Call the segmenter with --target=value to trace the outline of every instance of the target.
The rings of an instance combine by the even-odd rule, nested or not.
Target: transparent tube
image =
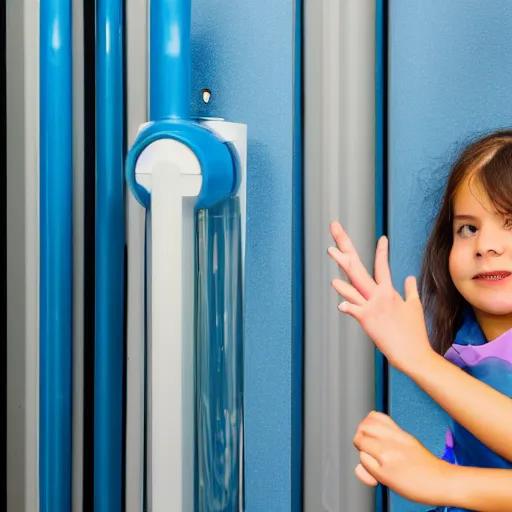
[[[196,438],[197,473],[196,484],[198,512],[241,512],[243,508],[242,482],[243,478],[243,332],[240,206],[238,198],[231,198],[217,206],[198,212],[197,227],[198,240],[196,324]]]

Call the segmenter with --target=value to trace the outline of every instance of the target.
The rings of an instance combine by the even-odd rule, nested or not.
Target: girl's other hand
[[[361,261],[350,239],[338,222],[331,223],[331,233],[338,247],[329,248],[328,253],[336,261],[352,284],[340,279],[334,279],[332,283],[335,290],[346,300],[340,304],[339,309],[357,320],[367,334],[392,365],[405,373],[415,369],[434,354],[429,342],[423,312],[414,277],[408,277],[405,282],[405,301],[393,287],[388,261],[388,239],[382,236],[377,246],[375,261],[375,280],[369,275]]]
[[[452,467],[447,463],[437,458],[429,451],[414,437],[403,430],[387,415],[372,411],[360,424],[353,441],[355,446],[360,451],[360,462],[355,471],[358,478],[368,485],[375,485],[377,481],[388,487],[407,499],[430,506],[443,506],[443,502],[450,491],[448,487],[448,477]]]

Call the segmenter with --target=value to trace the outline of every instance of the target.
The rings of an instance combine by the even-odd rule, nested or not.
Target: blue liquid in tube
[[[196,486],[198,512],[241,512],[243,508],[243,323],[240,203],[235,196],[209,209],[201,210],[197,213],[197,272],[196,323],[196,457],[197,463]]]

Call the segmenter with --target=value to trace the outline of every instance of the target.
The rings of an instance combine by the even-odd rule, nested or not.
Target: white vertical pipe
[[[136,200],[132,193],[128,189],[126,193],[127,217],[127,327],[126,408],[125,479],[126,512],[140,512],[143,506],[144,476],[144,446],[145,362],[144,343],[145,339],[144,324],[145,317],[144,304],[145,285],[144,280],[145,244],[145,210]],[[147,120],[147,63],[148,41],[148,0],[131,0],[126,11],[126,32],[127,113],[127,138],[129,146],[133,144],[138,132],[139,126]]]
[[[174,140],[164,139],[156,142],[147,147],[139,157],[136,171],[138,181],[151,188],[151,343],[149,357],[151,371],[151,418],[149,426],[151,441],[151,501],[149,506],[152,512],[166,512],[170,510],[181,512],[193,511],[194,498],[194,342],[195,256],[194,210],[195,198],[201,190],[201,170],[197,158],[188,147]]]
[[[358,424],[374,406],[374,348],[356,322],[338,313],[337,306],[340,299],[329,285],[337,273],[336,267],[326,255],[326,248],[333,243],[329,234],[329,222],[339,219],[350,234],[367,268],[372,268],[375,240],[375,0],[305,0],[304,13],[305,163],[305,339],[304,512],[371,511],[374,505],[373,491],[357,480],[353,471],[359,460],[351,442]]]

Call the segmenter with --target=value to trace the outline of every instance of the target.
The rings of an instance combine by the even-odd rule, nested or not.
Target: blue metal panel
[[[395,285],[400,291],[406,275],[418,274],[422,250],[447,172],[457,150],[476,134],[512,125],[512,91],[510,87],[512,72],[512,53],[510,49],[510,27],[512,23],[512,4],[504,0],[489,0],[482,2],[431,0],[390,0],[390,34],[389,147],[390,159],[389,224],[391,244],[391,264]],[[390,410],[400,426],[415,435],[430,449],[439,455],[442,449],[446,417],[432,401],[401,374],[393,370],[390,374]],[[427,509],[392,495],[390,499],[392,512],[413,512]]]
[[[124,174],[123,51],[123,0],[99,0],[97,10],[97,57],[96,92],[97,125],[96,130],[97,148],[96,171],[96,234],[95,359],[94,498],[95,512],[120,512],[122,503],[123,403],[124,337],[124,260],[125,240],[124,217]]]
[[[192,102],[194,115],[218,116],[248,125],[248,154],[247,231],[245,319],[246,325],[245,360],[245,487],[247,512],[269,511],[288,512],[292,511],[292,495],[300,491],[292,478],[293,427],[292,422],[294,311],[293,229],[294,187],[294,99],[293,88],[294,0],[247,2],[241,7],[239,3],[228,0],[196,0],[192,7]],[[210,103],[202,103],[201,92],[202,88],[210,88],[212,95]]]
[[[72,266],[72,29],[71,2],[67,0],[42,0],[41,5],[40,32],[40,274],[40,506],[41,512],[68,512],[71,508],[71,469],[72,313],[71,304]]]
[[[190,82],[191,78],[190,61],[191,0],[151,0],[150,5],[150,108],[150,120],[169,118],[188,119],[190,112]]]

